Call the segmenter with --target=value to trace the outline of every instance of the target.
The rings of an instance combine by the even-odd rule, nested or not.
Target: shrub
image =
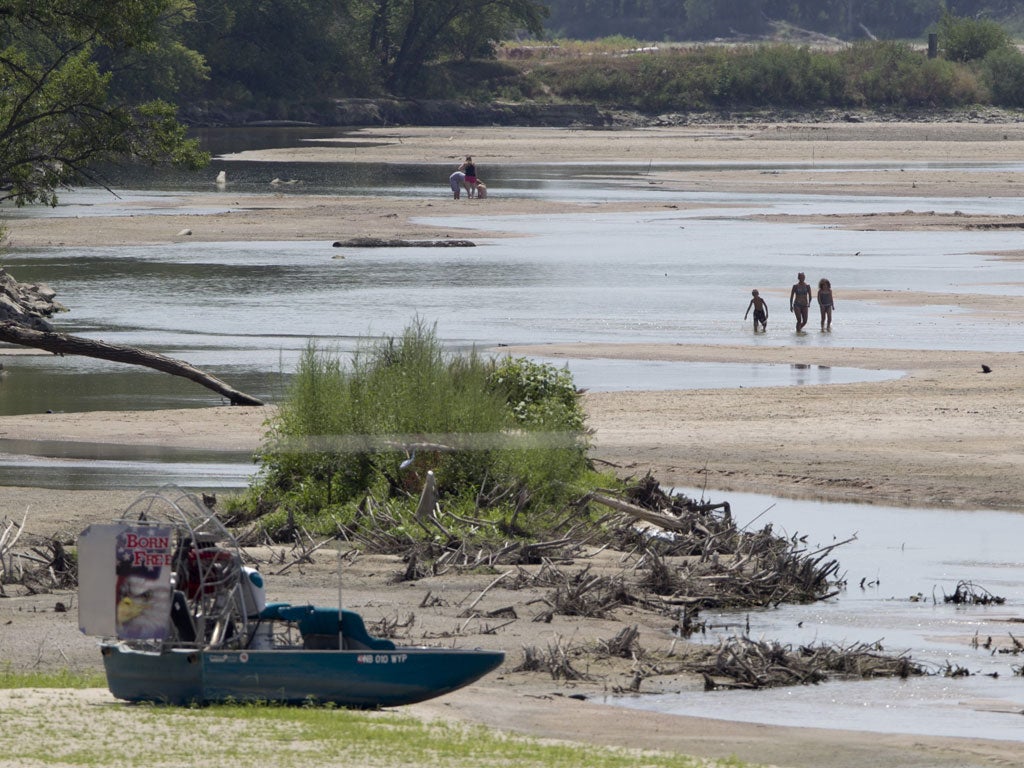
[[[995,21],[984,19],[975,19],[961,18],[945,12],[939,22],[939,42],[946,58],[952,61],[965,62],[983,59],[993,51],[1011,46],[1011,40],[1007,31]]]
[[[993,103],[1008,107],[1024,107],[1024,55],[1014,47],[1006,47],[990,52],[981,63],[983,80],[989,89]]]
[[[985,94],[974,76],[967,69],[948,61],[928,58],[904,43],[885,41],[858,43],[840,55],[846,74],[847,99],[853,104],[888,106],[947,106],[979,102]]]
[[[841,71],[830,54],[812,51],[808,48],[789,45],[763,45],[737,51],[727,63],[734,72],[734,87],[731,100],[746,105],[822,106],[832,104],[835,98],[843,93]]]
[[[941,59],[930,59],[903,42],[860,42],[841,52],[816,51],[805,46],[782,44],[675,49],[633,56],[563,60],[537,66],[530,71],[559,98],[632,108],[648,112],[754,107],[799,108],[858,106],[948,106],[985,101],[987,94],[972,66]]]
[[[304,526],[328,512],[332,521],[350,524],[358,517],[358,506],[367,496],[414,508],[428,470],[434,473],[440,499],[500,517],[514,508],[516,515],[550,509],[586,491],[591,478],[582,410],[569,370],[520,359],[484,360],[477,354],[446,355],[433,330],[417,320],[399,337],[386,338],[359,350],[347,367],[335,353],[309,345],[301,357],[290,391],[269,429],[259,456],[261,471],[246,494],[235,503],[233,511],[245,517],[276,511],[267,521],[271,529],[299,519]]]
[[[567,367],[560,369],[550,365],[533,362],[525,358],[506,358],[494,366],[488,377],[488,384],[491,389],[501,392],[511,407],[516,420],[521,425],[571,433],[583,431],[584,417],[572,376]]]

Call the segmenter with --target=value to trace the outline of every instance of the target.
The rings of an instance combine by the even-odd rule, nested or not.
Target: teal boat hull
[[[329,703],[348,708],[377,708],[407,705],[452,692],[483,677],[503,663],[504,653],[489,650],[400,647],[389,650],[310,650],[299,648],[256,650],[216,650],[172,649],[158,653],[139,650],[120,644],[108,644],[102,650],[109,689],[117,699],[178,705],[256,701],[290,703]]]

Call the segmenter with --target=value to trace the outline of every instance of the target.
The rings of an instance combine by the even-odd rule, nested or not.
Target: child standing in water
[[[748,306],[744,316],[745,321],[752,308],[754,310],[753,319],[753,329],[755,333],[758,331],[758,324],[760,323],[764,332],[766,332],[766,325],[768,317],[768,312],[766,302],[760,297],[757,289],[752,290],[752,298]]]
[[[819,305],[821,320],[821,331],[831,331],[832,313],[834,304],[830,280],[823,278],[819,282],[819,289],[817,298]]]

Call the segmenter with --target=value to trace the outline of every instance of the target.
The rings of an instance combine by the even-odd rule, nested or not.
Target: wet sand
[[[973,508],[1024,509],[1024,410],[1019,403],[1024,367],[1016,352],[766,348],[680,345],[564,345],[510,351],[556,356],[857,366],[907,371],[903,378],[884,382],[808,387],[587,394],[585,402],[596,456],[627,475],[653,471],[664,483],[827,499]],[[947,163],[1024,161],[1024,127],[973,124],[841,125],[827,126],[728,126],[622,132],[491,129],[379,129],[362,132],[366,146],[275,151],[262,159],[354,159],[449,164],[471,150],[485,176],[486,162],[677,162],[778,159],[800,163],[870,161]],[[407,710],[418,715],[484,723],[535,735],[797,766],[993,766],[1019,763],[1021,745],[974,740],[892,736],[702,721],[605,707],[596,701],[607,682],[584,687],[588,702],[565,697],[580,688],[502,670],[473,688]],[[362,235],[416,237],[466,236],[430,226],[421,217],[444,215],[624,210],[623,204],[581,206],[494,197],[484,201],[451,201],[440,190],[438,200],[268,195],[249,199],[219,193],[166,204],[190,209],[189,215],[11,220],[8,239],[15,245],[135,243],[214,240],[333,239]],[[243,448],[258,445],[267,409],[208,409],[198,428],[194,411],[0,417],[0,437]],[[824,192],[905,195],[1016,196],[1015,173],[970,174],[954,169],[910,175],[890,168],[847,174],[819,174],[805,168],[783,178],[753,168],[726,172],[665,170],[651,181],[692,189],[767,191],[804,183]],[[73,614],[55,614],[52,595],[0,600],[0,659],[21,668],[90,664],[96,649],[78,635]],[[135,494],[8,488],[0,490],[0,517],[27,518],[33,534],[75,533],[88,521],[105,521]],[[630,616],[605,623],[570,622],[554,627],[518,620],[514,630],[465,639],[470,644],[506,646],[511,654],[527,644],[545,647],[559,631],[581,643],[612,636]],[[384,589],[392,566],[371,568],[352,589],[353,606],[375,611],[373,618],[417,612],[424,589]],[[851,216],[832,225],[903,229],[970,226],[972,218],[914,212],[871,221]],[[280,579],[280,600],[331,595],[327,580],[313,589],[306,574]],[[1016,300],[995,306],[966,292],[956,298],[957,305],[1019,321],[1023,306]],[[663,644],[666,627],[644,618],[642,643]],[[490,574],[481,581],[435,586],[462,597],[493,579]],[[930,297],[903,290],[891,300],[926,303]],[[458,613],[439,609],[435,620],[450,627]],[[228,198],[232,210],[203,217],[196,208],[222,209]],[[512,593],[496,592],[494,598],[516,603]],[[1014,225],[1009,216],[994,223]]]

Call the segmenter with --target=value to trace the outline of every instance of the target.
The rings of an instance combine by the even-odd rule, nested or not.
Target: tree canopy
[[[203,53],[214,74],[206,87],[196,92],[199,97],[235,100],[254,99],[272,107],[275,101],[314,100],[341,96],[416,95],[428,64],[491,55],[497,42],[521,30],[540,36],[548,8],[539,0],[196,0],[196,19],[184,29],[187,44]]]
[[[611,103],[602,68],[614,69],[611,63],[583,57],[561,83],[542,83],[546,75],[500,64],[482,67],[480,59],[493,58],[498,42],[522,35],[564,34],[583,39],[600,35],[630,35],[639,40],[690,40],[765,34],[776,21],[849,40],[877,37],[884,43],[939,31],[942,58],[965,66],[956,72],[939,63],[908,62],[904,68],[925,69],[922,93],[884,97],[883,103],[946,104],[969,98],[1012,106],[1024,100],[1017,83],[1023,60],[994,18],[1024,17],[1010,0],[535,0],[0,0],[0,201],[55,203],[58,188],[85,179],[95,183],[101,162],[122,158],[195,167],[207,160],[176,119],[175,105],[196,105],[194,114],[210,113],[209,107],[254,108],[267,118],[302,119],[304,107],[314,114],[329,114],[334,98],[465,94],[476,99],[497,96],[546,99],[555,96]],[[785,105],[877,102],[838,83],[836,70],[843,62],[826,61],[790,86],[755,90],[754,101]],[[643,109],[701,107],[700,70],[683,72],[644,95]],[[714,104],[751,102],[742,89],[718,85]],[[811,93],[799,83],[808,80],[823,81]],[[948,83],[941,94],[932,93],[935,81]]]
[[[119,92],[115,86],[144,63],[148,54],[154,54],[170,19],[189,14],[191,5],[184,0],[0,0],[0,119],[0,200],[12,200],[19,205],[34,202],[55,204],[57,189],[78,179],[95,177],[96,162],[127,158],[197,167],[207,160],[194,141],[186,139],[184,127],[175,120],[176,108],[164,100],[140,100],[130,97],[130,88]],[[183,56],[171,68],[180,73],[192,67],[194,76],[202,76],[199,57]]]
[[[380,63],[385,80],[390,89],[401,92],[409,89],[424,64],[443,55],[468,57],[490,51],[491,44],[518,27],[539,35],[546,12],[545,6],[534,0],[365,0],[359,3],[370,20],[368,41],[371,55]]]

